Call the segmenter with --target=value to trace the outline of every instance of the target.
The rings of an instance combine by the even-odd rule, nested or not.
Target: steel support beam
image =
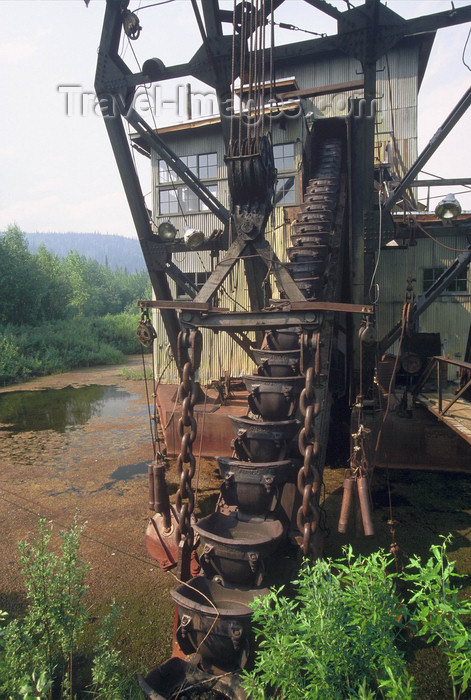
[[[413,308],[413,318],[417,319],[436,299],[471,261],[471,244],[467,250],[462,252],[441,275],[428,290],[419,296],[417,301]],[[379,343],[378,348],[381,355],[398,339],[401,334],[402,325],[399,321],[383,338]]]
[[[331,17],[335,19],[339,19],[342,14],[342,12],[333,6],[325,0],[305,0],[305,2],[315,8],[320,10]]]
[[[104,121],[124,188],[153,288],[157,298],[166,299],[172,299],[167,277],[162,267],[162,259],[166,259],[166,248],[153,233],[138,176],[135,169],[121,117],[117,116],[113,118],[105,117]],[[117,54],[121,29],[120,3],[108,0],[106,8],[103,28],[99,51],[101,57]],[[165,324],[172,352],[177,358],[177,339],[180,328],[176,312],[172,309],[162,310],[162,317]],[[99,57],[99,66],[97,70],[96,88],[99,99],[102,77],[101,73],[102,67]]]
[[[228,223],[230,216],[228,211],[197,177],[181,160],[163,140],[153,128],[143,120],[134,109],[129,109],[125,116],[127,120],[134,128],[148,145],[155,150],[158,154],[166,163],[178,176],[196,195],[224,224]]]
[[[270,312],[266,311],[237,313],[233,312],[219,314],[214,312],[206,316],[186,310],[181,313],[180,318],[183,325],[201,328],[209,328],[217,331],[222,330],[228,330],[233,331],[242,330],[246,331],[270,328],[277,328],[307,325],[319,327],[323,320],[323,313],[311,311]]]
[[[397,202],[403,193],[413,182],[415,178],[452,129],[467,110],[471,104],[471,88],[469,88],[442,124],[409,170],[402,179],[397,187],[384,203],[382,207],[384,213],[390,212],[392,208]]]

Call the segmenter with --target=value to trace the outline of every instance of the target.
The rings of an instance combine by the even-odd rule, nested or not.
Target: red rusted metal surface
[[[224,406],[218,403],[214,397],[208,396],[206,403],[199,403],[194,408],[194,414],[197,424],[197,437],[194,447],[195,455],[201,453],[204,457],[225,456],[230,457],[232,453],[231,445],[234,435],[231,422],[227,415],[245,416],[247,409],[247,391],[242,390],[233,392],[234,398],[228,399]],[[178,422],[181,416],[181,404],[175,404],[177,385],[160,385],[157,392],[157,404],[160,422],[164,431],[167,454],[174,457],[180,452],[180,442],[178,434]]]

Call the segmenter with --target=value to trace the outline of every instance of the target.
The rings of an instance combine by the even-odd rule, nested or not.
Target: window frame
[[[467,268],[465,268],[448,286],[441,294],[446,295],[462,295],[469,294],[469,290]],[[445,270],[445,267],[424,267],[422,271],[422,293],[426,293]],[[432,272],[431,276],[431,280],[426,280],[427,272]],[[457,289],[459,283],[462,283],[463,289]]]
[[[277,171],[276,194],[283,190],[286,183],[293,177],[293,186],[286,190],[281,200],[277,202],[275,206],[285,206],[296,205],[298,202],[297,196],[296,165],[296,146],[294,140],[293,142],[274,144],[273,147],[274,161]],[[277,162],[285,166],[287,160],[290,167],[277,167]],[[281,149],[281,155],[276,156],[276,149]],[[288,148],[292,153],[285,153]]]
[[[203,271],[199,271],[191,272],[187,272],[183,273],[199,288],[197,289],[200,290],[211,274],[207,271]],[[175,282],[176,287],[175,290],[175,299],[188,299],[189,297],[187,293],[179,286],[178,282]]]
[[[157,169],[158,185],[157,183],[159,216],[165,216],[192,213],[201,213],[209,211],[207,207],[176,174],[166,163],[163,159],[159,159]],[[208,189],[214,196],[218,197],[218,155],[216,151],[179,156],[180,158],[195,175],[205,182]],[[200,176],[200,171],[204,171],[204,177]],[[162,181],[162,174],[166,175]],[[169,194],[164,193],[172,193],[174,198]]]

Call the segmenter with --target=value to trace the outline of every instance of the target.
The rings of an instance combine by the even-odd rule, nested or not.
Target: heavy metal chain
[[[309,366],[305,373],[305,386],[301,392],[299,404],[300,411],[304,419],[304,424],[299,434],[298,441],[299,450],[303,458],[303,464],[298,473],[297,487],[302,499],[302,504],[297,511],[297,526],[303,538],[301,546],[304,556],[314,555],[312,539],[319,526],[321,516],[320,503],[320,494],[323,481],[321,466],[319,461],[320,445],[316,419],[322,408],[316,394],[315,386],[319,384],[320,372],[319,333],[314,335],[310,342],[315,354],[314,366]]]
[[[191,524],[195,503],[192,481],[195,473],[196,461],[193,451],[193,445],[196,439],[197,431],[197,426],[194,414],[194,407],[199,398],[200,386],[194,379],[195,372],[199,368],[201,356],[201,333],[197,331],[180,331],[178,338],[178,356],[177,360],[182,379],[178,390],[182,408],[181,417],[178,422],[178,433],[181,444],[180,452],[177,458],[177,469],[180,476],[179,486],[176,495],[176,508],[178,516],[177,536],[185,540],[189,548],[193,546],[194,536],[193,529]]]

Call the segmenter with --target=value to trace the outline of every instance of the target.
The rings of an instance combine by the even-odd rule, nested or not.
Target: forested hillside
[[[42,244],[49,251],[62,258],[66,257],[70,252],[75,251],[81,255],[90,258],[112,269],[119,268],[129,273],[144,271],[145,265],[138,239],[115,235],[105,235],[97,233],[77,233],[73,232],[61,233],[37,233],[24,233],[30,252],[37,253]]]
[[[134,336],[139,318],[137,300],[150,298],[151,289],[147,271],[130,273],[124,268],[111,268],[73,250],[62,258],[41,246],[35,254],[29,250],[26,236],[14,225],[0,236],[0,384],[7,384],[32,376],[65,370],[73,367],[121,361],[123,352],[137,352],[140,347]]]

